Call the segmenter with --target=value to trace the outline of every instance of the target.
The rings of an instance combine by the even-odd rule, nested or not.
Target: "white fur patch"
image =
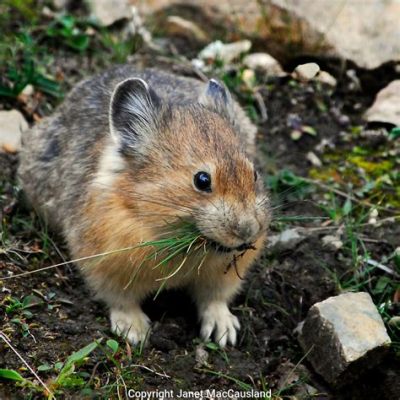
[[[112,185],[117,173],[121,171],[124,167],[125,163],[122,157],[119,153],[117,149],[117,145],[110,140],[105,148],[103,153],[100,159],[97,173],[94,180],[94,184],[102,188],[110,188]]]

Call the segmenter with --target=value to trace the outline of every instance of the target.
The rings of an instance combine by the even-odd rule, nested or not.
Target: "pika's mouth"
[[[235,251],[239,252],[243,252],[250,249],[255,250],[256,249],[253,243],[244,243],[239,246],[235,247],[229,247],[222,245],[219,243],[211,239],[207,238],[206,237],[207,243],[212,249],[213,249],[218,252],[225,253],[229,253]]]

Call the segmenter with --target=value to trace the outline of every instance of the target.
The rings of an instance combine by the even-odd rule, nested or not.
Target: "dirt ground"
[[[157,388],[190,390],[212,388],[220,389],[250,387],[257,389],[270,388],[276,397],[306,399],[400,399],[400,359],[393,348],[383,363],[344,389],[336,390],[330,387],[312,370],[298,344],[294,330],[311,305],[345,289],[337,277],[351,279],[355,273],[348,231],[342,234],[343,248],[336,251],[322,246],[322,237],[341,228],[334,223],[322,225],[321,220],[304,220],[284,222],[283,216],[327,217],[323,207],[328,203],[329,190],[313,185],[299,188],[282,179],[276,180],[282,171],[289,171],[296,176],[314,178],[330,164],[323,154],[331,151],[344,157],[354,146],[371,145],[375,136],[353,138],[349,133],[352,127],[364,126],[361,116],[384,81],[371,85],[366,77],[359,90],[350,90],[351,82],[345,74],[338,73],[337,63],[331,61],[325,65],[339,78],[336,90],[319,83],[298,83],[287,77],[270,80],[260,91],[268,111],[268,120],[259,124],[258,142],[262,174],[271,186],[275,207],[275,219],[271,234],[293,226],[300,226],[325,229],[311,231],[302,242],[286,250],[266,249],[262,258],[248,275],[242,292],[235,300],[231,310],[240,317],[242,327],[238,346],[221,351],[216,347],[199,345],[196,311],[186,294],[180,292],[164,293],[154,302],[149,299],[144,308],[154,323],[149,348],[137,352],[119,339],[120,348],[116,355],[118,367],[97,350],[77,369],[86,375],[86,387],[92,392],[82,392],[82,386],[61,388],[59,398],[93,397],[102,398],[124,398],[122,386],[115,378],[122,369],[126,386],[131,389],[150,390]],[[35,368],[63,361],[72,353],[99,338],[115,338],[110,332],[106,309],[92,299],[76,268],[72,264],[18,278],[0,281],[1,328],[17,351]],[[35,215],[24,204],[15,183],[17,156],[0,154],[2,191],[0,196],[3,226],[7,231],[8,251],[0,255],[0,274],[4,277],[60,262],[69,255],[60,238],[46,233]],[[357,226],[357,235],[364,238],[364,246],[372,258],[379,260],[399,246],[400,226],[393,220],[378,226]],[[0,342],[0,367],[18,370],[24,377],[31,377],[19,358],[4,342]],[[41,394],[8,382],[0,382],[0,398],[41,398]],[[21,300],[30,295],[34,295],[28,316],[19,310],[3,312],[11,303],[10,298]],[[313,127],[317,135],[305,133],[298,141],[290,137],[294,124]],[[305,157],[310,150],[323,159],[323,167],[316,168]],[[55,375],[54,369],[38,372],[45,382]],[[386,311],[391,315],[399,315],[400,305],[394,302]],[[137,56],[135,62],[148,64],[150,56]],[[383,271],[373,271],[370,283],[384,275]],[[198,360],[204,349],[206,353],[207,362]],[[382,211],[381,218],[390,217],[391,213]],[[338,195],[337,200],[342,205],[346,199]],[[360,290],[372,289],[368,284]],[[377,79],[382,71],[375,71]]]

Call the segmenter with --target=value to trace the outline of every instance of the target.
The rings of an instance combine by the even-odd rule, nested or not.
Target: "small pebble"
[[[203,345],[201,344],[197,346],[196,345],[195,355],[195,359],[198,366],[199,367],[201,367],[207,364],[208,359],[209,355],[207,351],[205,350]]]
[[[314,166],[318,167],[322,167],[322,163],[320,159],[317,157],[315,153],[310,151],[310,152],[307,153],[306,157],[309,162]]]
[[[333,235],[327,235],[322,238],[323,246],[328,248],[334,251],[340,250],[343,246],[343,242],[337,237]]]
[[[316,77],[320,69],[319,65],[315,63],[305,63],[307,64],[302,64],[297,66],[294,71],[293,73],[293,77],[302,81],[306,82]]]
[[[259,71],[263,73],[268,76],[281,76],[285,74],[281,66],[278,61],[267,53],[253,53],[247,55],[243,60],[243,64],[249,68],[253,70]]]
[[[321,82],[333,87],[336,87],[337,83],[337,81],[332,75],[325,71],[320,71],[316,76],[316,80],[320,82]]]
[[[189,39],[193,39],[199,42],[206,42],[208,39],[207,34],[195,23],[193,21],[187,20],[179,16],[174,15],[167,17],[167,24],[166,29],[168,34],[173,35],[185,37]]]

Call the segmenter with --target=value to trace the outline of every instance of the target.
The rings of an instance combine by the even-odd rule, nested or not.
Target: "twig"
[[[309,231],[310,232],[315,232],[328,230],[337,230],[343,228],[343,224],[337,226],[313,227],[307,227],[299,226],[295,228],[305,232]],[[400,214],[398,215],[392,215],[394,216],[384,218],[375,222],[367,222],[360,224],[356,225],[359,227],[374,226],[379,226],[384,223],[389,222],[393,222],[397,219],[400,219]]]
[[[155,375],[169,379],[172,377],[164,373],[160,373],[146,366],[138,364],[134,364],[130,366],[132,367],[136,367],[141,368],[155,374]]]
[[[88,386],[90,385],[94,378],[98,368],[101,363],[100,361],[96,363],[93,369],[90,377],[88,382]]]
[[[400,275],[395,272],[394,270],[389,267],[382,264],[372,259],[368,259],[364,261],[369,265],[373,266],[386,272],[396,277],[400,277]]]
[[[128,389],[124,379],[123,378],[122,374],[120,374],[117,379],[117,387],[118,399],[122,399],[121,400],[124,398],[120,395],[119,389],[120,387],[118,381],[121,380],[123,385],[125,394],[125,398],[129,398],[128,393]]]
[[[383,244],[381,243],[389,244],[389,242],[385,240],[381,239],[374,239],[367,237],[363,235],[359,235],[359,238],[364,242],[368,243],[372,243]]]
[[[0,336],[3,340],[16,355],[36,378],[39,382],[44,388],[52,397],[54,399],[56,399],[53,393],[41,379],[33,369],[18,352],[13,346],[6,336],[0,330]]]

